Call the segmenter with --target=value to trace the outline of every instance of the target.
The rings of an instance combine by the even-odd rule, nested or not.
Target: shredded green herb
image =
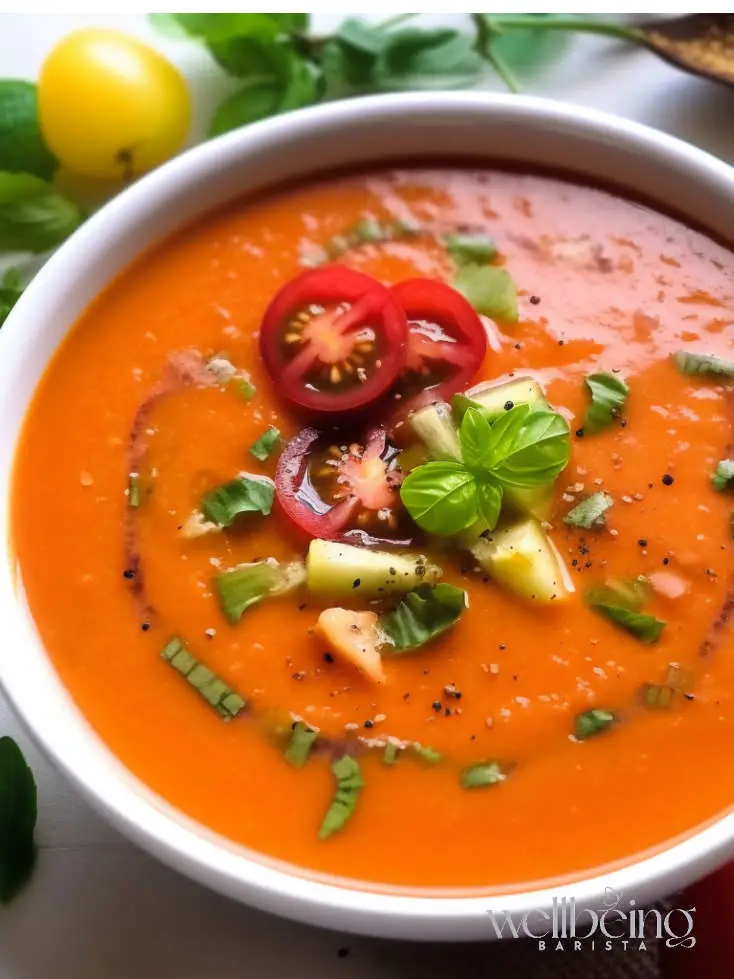
[[[667,685],[648,683],[643,686],[642,693],[643,704],[647,707],[657,709],[665,709],[669,708],[672,702],[674,691]]]
[[[484,234],[457,233],[453,234],[449,233],[444,236],[444,242],[450,255],[458,266],[466,264],[480,264],[484,262],[490,262],[497,256],[497,249],[493,239]]]
[[[603,372],[591,374],[586,377],[585,382],[591,394],[591,403],[586,412],[583,422],[583,431],[587,434],[594,434],[608,427],[621,413],[624,407],[629,393],[629,389],[624,380],[614,374]]]
[[[256,388],[250,380],[242,377],[237,377],[233,379],[233,387],[238,396],[244,400],[250,402],[256,393]]]
[[[586,529],[604,525],[606,511],[613,506],[614,502],[612,497],[608,494],[603,492],[596,492],[570,510],[563,519],[566,524],[576,527]]]
[[[378,621],[379,628],[388,641],[382,650],[383,655],[412,651],[425,645],[452,627],[459,619],[467,606],[466,592],[447,583],[440,583],[434,586],[423,585],[403,598],[393,610],[382,615]]]
[[[214,586],[221,609],[230,623],[237,624],[246,610],[266,598],[285,594],[302,584],[305,579],[305,569],[302,562],[293,562],[287,565],[282,565],[272,557],[258,561],[240,565],[235,568],[218,573],[214,579]]]
[[[173,637],[161,652],[162,658],[172,666],[200,695],[206,702],[216,710],[226,722],[234,718],[246,707],[246,701],[226,683],[210,670],[204,666],[190,653],[181,639]]]
[[[609,728],[613,724],[616,719],[615,715],[610,711],[602,709],[593,709],[577,715],[575,723],[575,736],[577,740],[583,740],[601,733]]]
[[[132,508],[139,508],[141,501],[140,478],[139,474],[134,472],[129,474],[128,485],[128,505]]]
[[[731,487],[734,477],[734,460],[730,459],[725,459],[718,462],[716,469],[711,478],[712,486],[719,492]]]
[[[318,737],[318,732],[301,721],[293,723],[291,737],[284,754],[285,760],[294,767],[303,767],[308,759],[312,748]]]
[[[392,765],[397,761],[400,749],[396,743],[392,741],[388,741],[385,746],[382,760],[383,764]]]
[[[713,355],[691,353],[681,350],[672,355],[673,360],[682,374],[689,375],[701,374],[729,378],[734,377],[734,362],[728,361]]]
[[[249,449],[250,454],[259,461],[263,462],[267,460],[277,448],[280,443],[281,435],[280,431],[274,426],[270,426],[266,431],[262,433]]]
[[[222,527],[229,527],[240,514],[251,512],[270,515],[274,496],[274,482],[266,477],[243,474],[237,478],[212,490],[202,499],[201,510],[209,521]]]
[[[430,764],[437,764],[443,761],[443,757],[439,752],[432,748],[421,744],[418,742],[412,742],[410,747],[415,755],[421,760]]]
[[[605,586],[590,589],[587,593],[587,602],[591,608],[632,634],[643,642],[650,644],[658,641],[667,623],[639,610],[649,594],[649,586],[644,578],[622,581],[611,581]]]
[[[463,770],[461,774],[461,787],[464,789],[473,789],[491,786],[495,785],[505,780],[506,776],[498,762],[494,761],[486,762],[474,763]]]
[[[354,813],[364,784],[361,774],[359,763],[352,757],[347,754],[332,763],[331,770],[336,782],[336,791],[332,802],[325,816],[318,833],[319,838],[324,840],[342,829]]]
[[[469,262],[459,267],[453,285],[474,307],[476,311],[493,319],[514,324],[518,319],[517,295],[514,281],[507,270],[501,266],[483,265]]]

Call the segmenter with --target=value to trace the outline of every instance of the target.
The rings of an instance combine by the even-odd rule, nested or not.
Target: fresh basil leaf
[[[734,460],[730,459],[724,459],[719,462],[714,473],[711,478],[713,487],[718,491],[722,491],[730,487],[734,478]]]
[[[613,506],[614,500],[609,494],[600,491],[593,494],[572,508],[563,519],[566,524],[588,530],[604,524],[606,511]]]
[[[514,282],[505,268],[501,267],[469,263],[460,267],[455,278],[454,286],[474,307],[478,312],[496,320],[511,323],[517,322],[518,318],[517,296]]]
[[[630,581],[609,583],[606,587],[590,589],[587,593],[587,602],[592,609],[646,643],[653,643],[658,641],[667,623],[639,610],[649,591],[649,587],[643,578]]]
[[[56,191],[48,182],[30,174],[0,172],[0,250],[10,251],[43,252],[61,243],[82,223],[84,216],[80,207]]]
[[[382,615],[378,621],[379,629],[390,642],[382,650],[382,654],[401,653],[414,650],[425,645],[452,627],[459,619],[467,606],[467,597],[463,590],[446,583],[440,583],[434,586],[424,585],[406,595],[393,610]]]
[[[19,893],[29,880],[35,864],[36,852],[34,833],[37,816],[37,790],[33,775],[19,747],[11,737],[0,737],[0,903],[7,904]]]
[[[230,623],[237,624],[246,610],[270,596],[280,583],[281,571],[276,561],[266,559],[243,565],[217,574],[214,579],[214,587],[221,609]]]
[[[610,425],[615,418],[619,416],[626,402],[629,391],[628,387],[622,379],[614,374],[604,372],[592,374],[586,377],[585,382],[590,391],[592,400],[583,421],[583,429],[585,434],[593,434],[602,430]]]
[[[245,36],[236,36],[229,38],[209,42],[207,46],[210,53],[224,71],[233,76],[247,80],[254,85],[259,81],[272,81],[276,88],[290,75],[290,63],[294,55],[291,47],[287,44]]]
[[[486,529],[493,530],[496,526],[499,519],[504,493],[503,484],[489,476],[485,476],[477,481],[477,508],[481,519],[486,525]]]
[[[0,171],[16,173],[23,172],[50,181],[58,167],[58,162],[44,141],[38,120],[37,99],[37,88],[33,83],[17,80],[0,80]]]
[[[491,786],[495,785],[505,780],[506,776],[498,762],[494,761],[486,762],[474,763],[463,770],[461,774],[461,787],[464,789],[473,789]]]
[[[471,470],[482,470],[487,468],[486,459],[491,450],[494,441],[492,428],[486,416],[482,412],[472,405],[464,414],[459,432],[462,460],[465,466]]]
[[[293,724],[291,737],[284,754],[285,761],[295,767],[303,767],[308,759],[312,748],[318,737],[318,731],[314,730],[301,720]]]
[[[486,65],[474,48],[473,40],[468,34],[448,29],[423,30],[416,28],[409,28],[404,30],[391,32],[387,35],[387,44],[377,53],[374,70],[374,81],[377,89],[383,91],[428,90],[469,87],[481,81]]]
[[[706,355],[691,353],[681,350],[673,354],[672,358],[681,373],[688,375],[705,374],[729,378],[734,377],[734,362],[728,361],[713,355]]]
[[[251,512],[257,512],[267,516],[271,512],[274,494],[274,484],[269,478],[244,474],[243,475],[209,492],[202,500],[201,509],[208,520],[222,527],[229,527],[240,514]]]
[[[0,327],[4,323],[10,312],[22,294],[23,290],[20,280],[20,276],[17,270],[13,268],[8,268],[0,281]]]
[[[493,474],[506,486],[527,487],[542,486],[553,482],[567,465],[570,457],[569,427],[564,418],[556,412],[545,410],[531,411],[527,405],[519,405],[507,412],[493,425],[493,432],[500,426],[504,426],[505,437],[498,444],[491,457],[490,466]],[[513,415],[522,413],[522,422],[520,426],[513,425]]]
[[[324,46],[319,60],[325,86],[324,98],[331,100],[349,95],[369,92],[374,89],[372,78],[374,69],[374,56],[350,45],[336,41],[328,41]]]
[[[274,40],[277,36],[303,32],[307,28],[309,15],[301,13],[179,13],[170,15],[165,20],[157,19],[153,21],[154,26],[170,28],[171,19],[183,29],[187,35],[201,39],[208,42],[226,40],[238,37],[251,37],[266,41]]]
[[[346,755],[332,763],[331,770],[336,782],[336,789],[334,798],[325,816],[318,833],[319,838],[324,840],[342,829],[355,811],[364,782],[361,776],[359,763],[352,756]]]
[[[413,520],[426,531],[441,536],[450,536],[470,527],[478,519],[476,484],[473,476],[462,464],[446,461],[427,462],[416,468],[406,477],[401,486],[401,499]]]
[[[281,438],[280,430],[273,426],[269,426],[267,430],[261,434],[249,449],[250,454],[259,461],[263,462],[267,460],[279,445]]]
[[[336,37],[342,43],[355,50],[371,56],[377,56],[386,46],[389,42],[389,34],[378,27],[356,18],[348,18],[337,28]]]
[[[497,249],[493,239],[484,234],[445,234],[444,240],[447,250],[454,261],[459,267],[467,264],[478,264],[491,262],[497,256]]]
[[[598,709],[593,709],[580,714],[576,717],[574,734],[577,740],[584,740],[602,732],[612,725],[616,719],[614,714],[606,710]]]

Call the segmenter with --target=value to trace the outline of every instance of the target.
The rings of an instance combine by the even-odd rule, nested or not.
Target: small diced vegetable
[[[494,761],[486,762],[474,763],[463,770],[461,776],[461,787],[464,789],[473,789],[492,786],[497,784],[505,780],[506,776],[498,762]]]
[[[471,548],[472,554],[484,571],[499,583],[524,598],[543,603],[566,600],[574,590],[567,571],[556,549],[537,521],[530,518],[494,531],[479,539]]]
[[[379,629],[386,643],[382,650],[384,654],[397,654],[414,650],[425,645],[452,627],[459,619],[467,606],[467,596],[463,590],[446,583],[440,583],[434,586],[424,585],[406,595],[393,610],[382,615],[379,620]]]
[[[345,597],[378,596],[411,591],[424,583],[433,583],[441,577],[441,569],[419,554],[386,552],[359,547],[338,542],[316,539],[311,541],[306,562],[307,586],[310,592],[335,597]]]
[[[540,385],[532,377],[520,377],[503,383],[485,382],[470,389],[463,394],[455,395],[452,401],[453,408],[458,417],[462,417],[468,407],[480,407],[492,421],[515,406],[526,404],[534,408],[551,410]]]
[[[441,402],[418,410],[410,418],[411,427],[425,445],[434,460],[460,460],[462,455],[457,431],[450,406],[445,403]]]
[[[207,520],[222,527],[229,527],[241,513],[253,512],[270,515],[274,494],[274,482],[266,477],[243,474],[235,479],[207,493],[201,503],[201,509]]]
[[[377,626],[378,618],[374,612],[366,611],[357,611],[340,608],[328,608],[321,613],[314,631],[316,635],[322,639],[333,653],[355,666],[375,683],[384,683],[386,679],[379,650],[382,638]]]
[[[299,560],[284,566],[271,557],[260,561],[240,565],[236,568],[219,573],[214,577],[214,586],[223,613],[231,623],[236,624],[247,609],[268,597],[275,597],[288,593],[305,582],[305,567]]]
[[[246,706],[245,700],[215,674],[196,660],[179,638],[173,638],[161,652],[162,658],[166,661],[196,689],[200,696],[216,710],[224,720],[229,721],[238,715]]]
[[[575,736],[577,740],[584,740],[605,731],[616,719],[614,714],[608,710],[598,709],[593,709],[577,715],[575,723]]]
[[[266,461],[275,450],[280,443],[281,435],[280,430],[273,426],[269,426],[267,430],[261,434],[249,449],[250,454],[257,460],[262,462]]]
[[[352,756],[346,755],[332,763],[331,770],[336,782],[336,789],[334,798],[322,822],[318,835],[321,840],[326,839],[343,828],[354,812],[364,784],[361,774],[359,763]]]

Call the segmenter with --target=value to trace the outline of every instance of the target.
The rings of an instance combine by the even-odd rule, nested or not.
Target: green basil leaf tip
[[[270,426],[266,431],[262,433],[249,449],[250,454],[259,461],[264,462],[270,457],[280,443],[281,437],[281,433],[277,428]]]
[[[403,653],[422,647],[448,630],[458,621],[467,606],[467,596],[463,590],[447,583],[440,583],[434,586],[423,585],[403,598],[393,610],[381,616],[378,623],[381,632],[388,642],[381,650],[383,655]]]
[[[58,167],[58,162],[46,144],[40,128],[37,104],[37,86],[27,81],[9,79],[0,81],[0,171],[29,174],[47,180],[52,178]]]
[[[455,278],[454,285],[474,307],[479,313],[503,322],[513,323],[518,321],[518,312],[516,288],[513,279],[504,267],[468,263],[460,267]]]
[[[505,780],[506,775],[498,762],[494,761],[486,762],[474,763],[463,770],[461,776],[461,787],[464,789],[474,789],[492,786],[496,785]]]
[[[605,517],[607,510],[613,506],[614,502],[613,498],[608,494],[600,491],[593,494],[572,508],[563,519],[564,523],[571,526],[589,530],[594,527],[601,526],[605,523]]]
[[[361,774],[359,763],[352,756],[346,755],[332,763],[331,770],[336,782],[336,791],[332,802],[324,818],[318,833],[319,838],[323,840],[327,839],[335,833],[342,830],[355,811],[364,783]]]
[[[615,715],[609,711],[601,709],[593,709],[577,715],[575,723],[575,729],[574,733],[577,740],[584,740],[600,733],[606,730],[613,724],[616,719]]]
[[[643,603],[649,595],[649,586],[644,579],[634,579],[606,583],[604,587],[590,589],[587,593],[587,603],[592,609],[633,635],[644,643],[651,644],[658,641],[667,623],[651,615],[640,611]]]
[[[625,405],[629,392],[629,388],[623,379],[611,373],[601,372],[586,376],[585,382],[591,394],[591,403],[586,412],[582,426],[585,434],[594,434],[606,428],[619,416]]]
[[[712,486],[719,492],[731,487],[734,477],[734,460],[730,459],[725,459],[718,462],[716,469],[711,478]]]
[[[209,521],[222,527],[229,527],[240,514],[247,513],[259,513],[266,516],[270,514],[274,497],[274,482],[266,477],[244,474],[230,482],[214,489],[205,495],[201,503],[201,510]]]
[[[691,353],[681,350],[673,354],[672,358],[680,372],[686,375],[692,375],[701,374],[729,378],[734,377],[734,362],[728,361],[714,355]]]
[[[0,170],[0,250],[39,253],[55,247],[71,235],[84,220],[84,214],[79,206],[62,195],[47,181],[28,173],[11,173]]]
[[[318,732],[301,721],[293,723],[291,737],[284,754],[286,762],[295,767],[303,767],[309,758],[312,748],[318,737]]]
[[[34,837],[37,814],[37,791],[34,777],[17,743],[9,736],[0,737],[0,903],[6,904],[16,897],[29,880],[35,865],[37,852]]]

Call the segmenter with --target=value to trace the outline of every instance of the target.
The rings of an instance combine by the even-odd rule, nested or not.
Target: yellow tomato
[[[91,28],[77,31],[62,39],[47,57],[41,69],[38,90],[40,125],[49,147],[67,168],[87,176],[101,178],[128,177],[153,168],[172,156],[181,148],[189,129],[191,113],[190,97],[185,81],[177,69],[159,53],[139,40],[116,30]]]

